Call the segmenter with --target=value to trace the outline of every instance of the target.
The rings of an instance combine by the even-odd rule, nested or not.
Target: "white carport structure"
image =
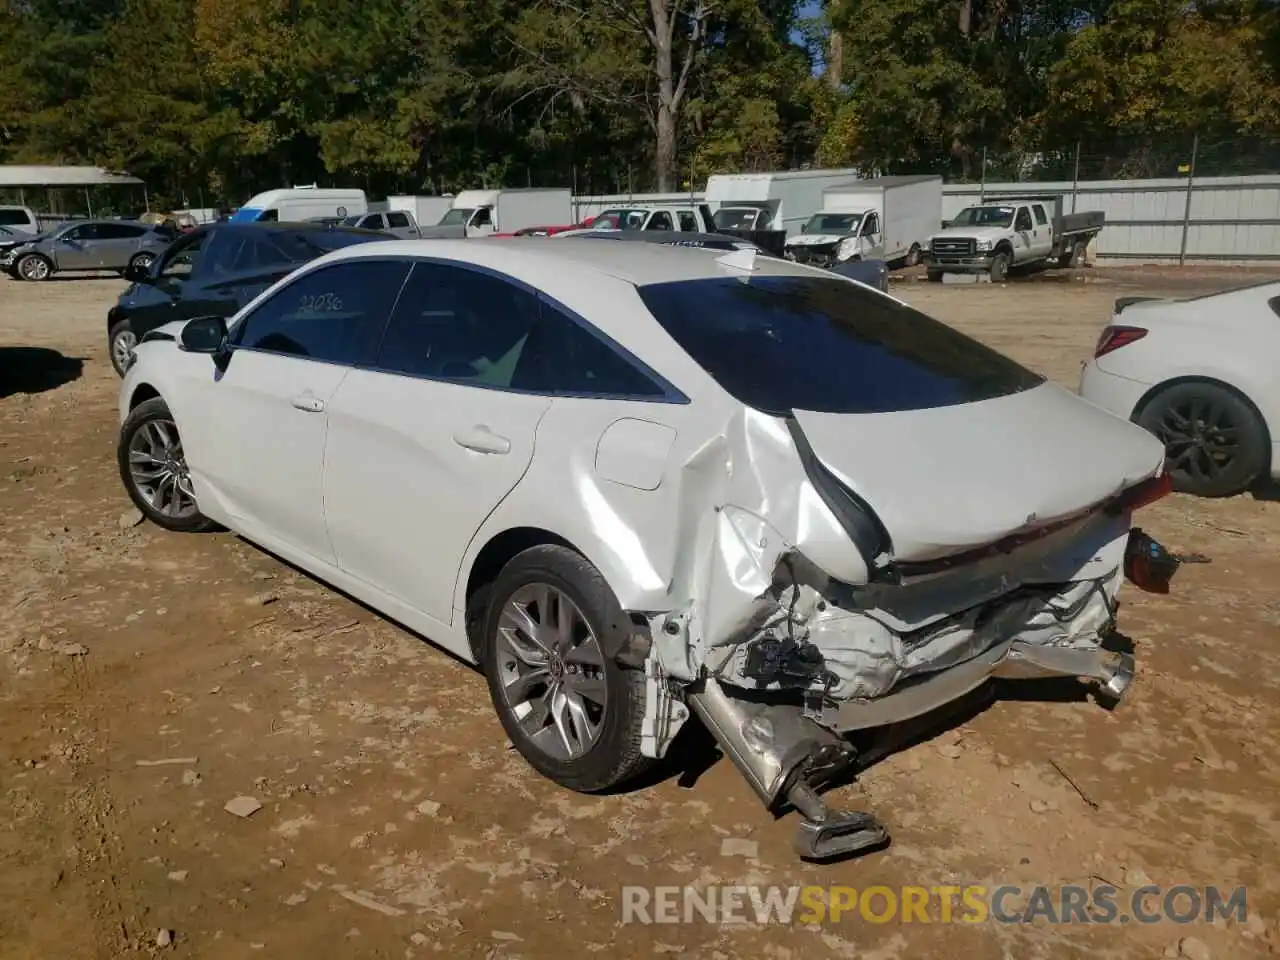
[[[89,188],[105,186],[139,186],[143,188],[145,205],[149,210],[149,198],[143,181],[126,173],[111,171],[100,167],[84,166],[0,165],[0,192],[17,190],[20,205],[27,205],[25,193],[29,190],[83,190],[89,217],[94,216]]]

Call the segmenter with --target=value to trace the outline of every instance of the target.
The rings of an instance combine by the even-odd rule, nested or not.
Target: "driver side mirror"
[[[150,267],[135,263],[131,263],[126,266],[123,275],[124,279],[130,282],[135,283],[149,284],[153,281],[150,275]]]
[[[206,316],[192,319],[181,329],[180,340],[182,348],[187,352],[208,354],[216,357],[226,353],[228,345],[228,332],[225,319],[219,316]]]

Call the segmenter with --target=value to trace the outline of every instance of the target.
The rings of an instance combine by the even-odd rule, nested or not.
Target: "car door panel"
[[[338,566],[348,574],[377,587],[416,610],[446,624],[451,622],[453,592],[461,559],[477,529],[522,478],[532,458],[537,425],[550,403],[549,398],[366,370],[352,370],[330,404],[324,475],[326,519]]]
[[[262,302],[232,326],[232,353],[220,368],[216,364],[203,388],[205,405],[217,415],[196,418],[195,432],[183,425],[192,472],[208,485],[242,532],[254,539],[272,539],[330,566],[335,561],[324,518],[323,467],[330,401],[353,365],[370,360],[409,266],[403,261],[367,259],[332,264],[303,274]]]
[[[92,226],[85,225],[69,231],[57,239],[51,246],[57,269],[67,271],[93,270],[97,263],[94,245],[96,241],[92,239]]]
[[[323,520],[322,462],[326,428],[324,409],[350,368],[255,350],[235,350],[222,373],[213,369],[203,392],[207,409],[216,409],[216,416],[198,418],[199,430],[182,425],[191,470],[200,482],[208,485],[243,533],[253,539],[275,539],[323,562],[332,563],[333,555]]]

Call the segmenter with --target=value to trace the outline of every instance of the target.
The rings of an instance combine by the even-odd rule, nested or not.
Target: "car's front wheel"
[[[111,327],[108,337],[109,352],[112,365],[119,376],[123,377],[132,362],[133,352],[138,342],[137,336],[128,320],[122,320]]]
[[[53,270],[51,262],[45,257],[39,254],[28,254],[18,259],[14,265],[14,275],[23,280],[36,282],[47,280],[52,274]]]
[[[1252,407],[1234,392],[1213,383],[1189,381],[1166,387],[1144,406],[1137,418],[1138,423],[1162,441],[1166,450],[1166,467],[1176,490],[1206,497],[1230,496],[1244,491],[1260,476],[1268,462],[1268,439],[1264,425]]]
[[[993,256],[990,269],[990,280],[994,283],[1001,283],[1007,280],[1009,271],[1012,264],[1012,257],[1006,250],[998,250]]]
[[[155,258],[153,254],[149,253],[139,253],[132,257],[129,262],[130,266],[140,270],[149,270]]]
[[[611,634],[629,623],[613,593],[598,570],[577,552],[553,544],[523,550],[504,567],[490,593],[480,652],[494,706],[512,744],[536,770],[560,785],[582,792],[604,791],[638,774],[650,761],[639,752],[644,705],[644,675],[618,665],[608,654],[617,638]]]
[[[117,450],[117,458],[121,478],[131,499],[144,516],[162,528],[180,532],[200,532],[214,529],[216,525],[199,511],[191,481],[180,434],[172,414],[162,398],[157,397],[145,401],[136,406],[122,425]]]

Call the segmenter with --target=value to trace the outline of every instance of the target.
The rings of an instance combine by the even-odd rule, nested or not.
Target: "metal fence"
[[[1106,214],[1106,226],[1096,240],[1095,257],[1118,262],[1280,262],[1280,175],[1255,176],[1034,182],[1022,181],[944,184],[940,220],[952,218],[961,208],[982,201],[1014,196],[1062,196],[1064,212],[1099,210]],[[705,195],[699,193],[580,196],[574,198],[575,217],[580,220],[610,207],[625,204],[699,202]]]

